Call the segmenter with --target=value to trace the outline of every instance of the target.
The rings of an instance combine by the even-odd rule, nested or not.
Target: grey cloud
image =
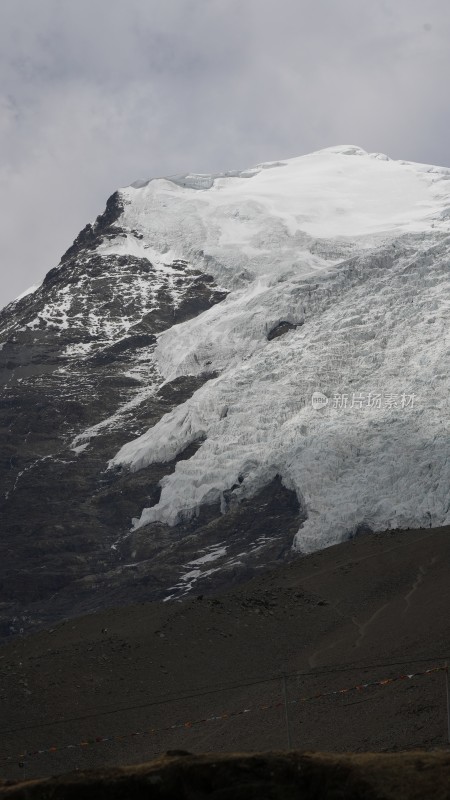
[[[289,157],[337,143],[356,143],[368,150],[387,152],[391,157],[449,164],[447,78],[450,71],[450,8],[446,0],[374,0],[367,4],[357,0],[187,0],[39,0],[2,0],[0,17],[0,191],[3,202],[0,218],[0,305],[36,281],[57,261],[82,226],[103,209],[106,198],[115,188],[141,178],[190,170],[211,171],[245,167],[261,161]]]

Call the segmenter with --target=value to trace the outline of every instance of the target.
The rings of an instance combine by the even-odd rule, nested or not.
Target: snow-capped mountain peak
[[[0,554],[9,588],[3,617],[17,613],[17,574],[32,617],[62,613],[70,599],[71,612],[90,609],[101,593],[103,603],[129,598],[178,596],[205,582],[216,585],[302,552],[321,548],[362,531],[440,525],[449,521],[450,209],[450,169],[393,160],[350,145],[329,148],[301,157],[213,175],[190,173],[135,183],[112,194],[104,213],[86,227],[43,282],[6,307],[0,315],[1,415],[6,458],[3,463],[5,522]]]

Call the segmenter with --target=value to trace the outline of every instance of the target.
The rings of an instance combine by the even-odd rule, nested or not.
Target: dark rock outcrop
[[[114,237],[118,234],[122,233],[122,229],[115,224],[118,220],[123,212],[123,202],[119,192],[117,190],[108,198],[105,210],[102,214],[98,216],[93,224],[88,223],[85,227],[79,234],[71,246],[62,257],[61,264],[77,256],[83,250],[95,249],[102,241],[104,237]],[[51,278],[52,270],[46,277],[45,281],[48,282]]]
[[[300,323],[294,324],[290,322],[286,321],[281,321],[273,328],[268,332],[267,337],[269,341],[284,335],[291,330],[294,330],[298,327],[304,323]]]

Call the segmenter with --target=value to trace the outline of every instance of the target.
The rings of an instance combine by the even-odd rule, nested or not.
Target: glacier
[[[162,480],[160,501],[133,521],[134,529],[159,521],[172,526],[197,514],[202,505],[220,502],[222,511],[255,494],[278,474],[287,488],[294,490],[307,516],[292,545],[305,553],[329,546],[365,530],[403,529],[443,525],[450,523],[449,394],[450,336],[450,168],[400,161],[350,145],[329,148],[293,159],[257,165],[249,170],[211,175],[183,175],[137,182],[119,192],[124,208],[120,221],[122,236],[102,241],[99,251],[102,255],[125,254],[147,259],[163,273],[176,258],[213,276],[228,297],[208,310],[159,334],[154,352],[157,368],[166,384],[180,376],[210,374],[210,380],[141,436],[125,444],[108,465],[135,471],[176,458],[190,443],[199,443],[196,452]],[[320,408],[313,403],[314,392],[325,396]]]

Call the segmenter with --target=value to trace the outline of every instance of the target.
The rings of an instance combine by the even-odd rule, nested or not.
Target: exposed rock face
[[[139,473],[106,472],[107,464],[124,442],[146,430],[175,406],[183,402],[214,373],[180,377],[164,385],[153,355],[157,334],[192,317],[224,299],[226,292],[218,288],[211,276],[176,258],[161,271],[147,259],[128,255],[103,255],[97,251],[100,242],[124,235],[120,226],[121,200],[117,192],[109,200],[104,214],[82,231],[56,268],[50,271],[39,289],[6,307],[0,314],[0,428],[1,451],[0,636],[25,630],[31,625],[117,602],[165,597],[176,584],[184,592],[193,583],[180,581],[183,565],[196,558],[201,547],[215,545],[229,525],[217,506],[175,532],[163,524],[127,538],[133,516],[159,499],[159,479],[174,470],[176,463],[153,466]],[[299,520],[296,498],[276,480],[263,502],[273,506],[270,528],[275,537],[268,547],[268,560],[285,556]],[[249,549],[267,529],[259,497],[252,506],[238,512],[236,523]],[[247,576],[250,563],[236,564],[225,573],[234,580],[238,571]],[[146,561],[135,569],[123,569],[124,563]],[[280,521],[289,523],[280,540]],[[233,534],[238,553],[242,550],[237,533]]]
[[[287,321],[281,321],[272,329],[268,332],[267,339],[270,341],[281,336],[282,336],[291,330],[295,330],[301,323],[297,324],[293,324]]]
[[[0,798],[7,800],[70,800],[81,797],[91,800],[122,800],[148,798],[169,800],[215,798],[222,800],[296,800],[300,797],[306,800],[317,798],[356,800],[421,800],[428,798],[447,800],[450,789],[450,756],[446,753],[415,753],[348,755],[292,752],[280,753],[193,755],[176,751],[156,761],[138,766],[74,773],[60,777],[8,786],[0,789]]]

